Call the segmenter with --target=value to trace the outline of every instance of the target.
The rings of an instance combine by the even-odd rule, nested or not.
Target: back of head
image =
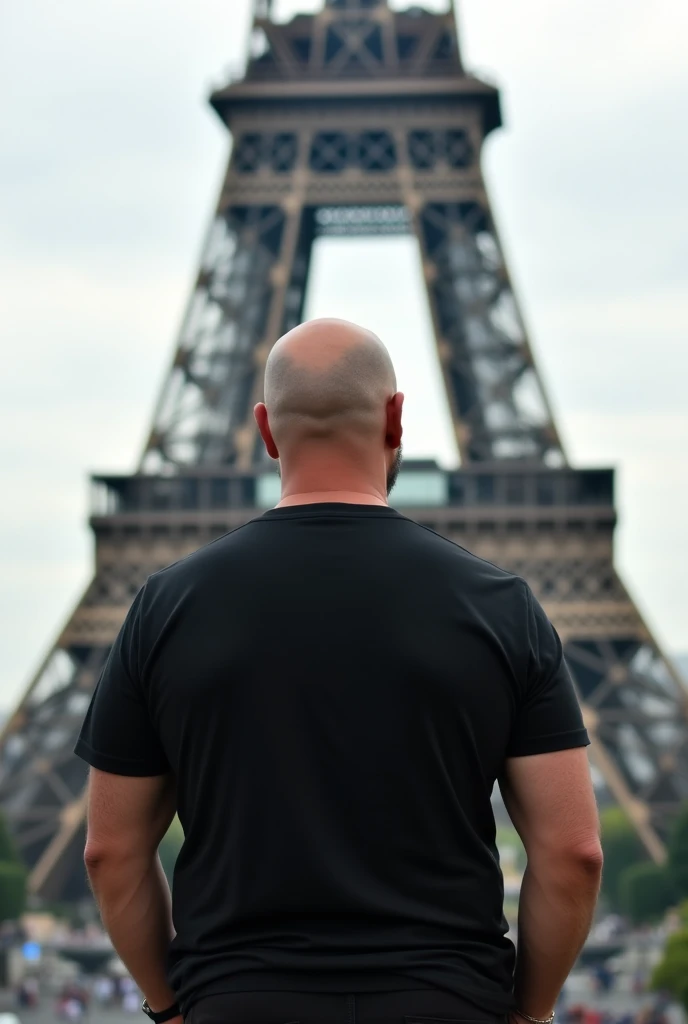
[[[396,392],[395,374],[388,352],[380,340],[369,331],[341,320],[316,320],[301,325],[279,340],[268,357],[265,378],[265,401],[272,435],[278,449],[319,442],[348,445],[356,445],[384,437],[387,404]]]

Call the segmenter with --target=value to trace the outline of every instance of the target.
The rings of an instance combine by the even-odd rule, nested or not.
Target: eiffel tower
[[[562,636],[593,741],[591,754],[611,794],[624,807],[653,860],[662,862],[671,818],[688,795],[688,696],[675,672],[660,652],[613,567],[614,471],[570,467],[536,368],[500,246],[480,166],[482,142],[501,123],[499,90],[463,70],[453,12],[392,11],[385,0],[326,0],[321,11],[281,24],[271,18],[271,0],[256,0],[251,53],[244,75],[211,95],[210,102],[234,138],[231,157],[176,349],[138,469],[132,476],[94,476],[91,525],[96,539],[95,576],[5,729],[0,747],[0,801],[30,872],[30,891],[45,900],[76,899],[86,893],[82,862],[86,769],[71,750],[105,658],[132,599],[148,575],[252,517],[278,500],[278,483],[253,424],[252,407],[262,396],[263,366],[276,338],[301,322],[313,243],[318,237],[412,234],[417,238],[439,360],[461,460],[458,471],[442,471],[434,463],[408,462],[394,499],[410,516],[528,579]]]

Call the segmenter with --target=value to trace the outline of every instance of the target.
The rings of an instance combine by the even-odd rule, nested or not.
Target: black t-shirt
[[[488,1011],[510,1007],[514,952],[507,935],[490,794],[507,758],[587,745],[588,740],[559,639],[526,583],[384,506],[321,504],[274,509],[150,578],[135,599],[99,682],[75,752],[98,769],[121,775],[175,774],[184,843],[176,866],[173,889],[175,937],[170,953],[169,978],[185,1009],[205,994],[255,989],[369,991],[431,986],[457,992]]]

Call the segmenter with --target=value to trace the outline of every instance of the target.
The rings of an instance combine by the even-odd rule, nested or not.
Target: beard
[[[387,496],[390,496],[396,484],[402,466],[403,458],[403,446],[400,445],[398,449],[396,450],[393,462],[387,475]]]
[[[401,446],[396,450],[393,462],[388,472],[386,481],[387,495],[389,497],[393,490],[397,482],[402,465],[403,459],[403,446]],[[279,478],[282,479],[281,466],[280,461],[276,459],[276,471]]]

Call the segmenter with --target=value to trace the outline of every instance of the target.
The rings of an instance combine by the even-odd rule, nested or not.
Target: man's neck
[[[364,491],[340,490],[327,490],[294,492],[283,495],[276,508],[298,505],[321,503],[337,503],[384,506],[388,504],[386,498],[373,489]]]

